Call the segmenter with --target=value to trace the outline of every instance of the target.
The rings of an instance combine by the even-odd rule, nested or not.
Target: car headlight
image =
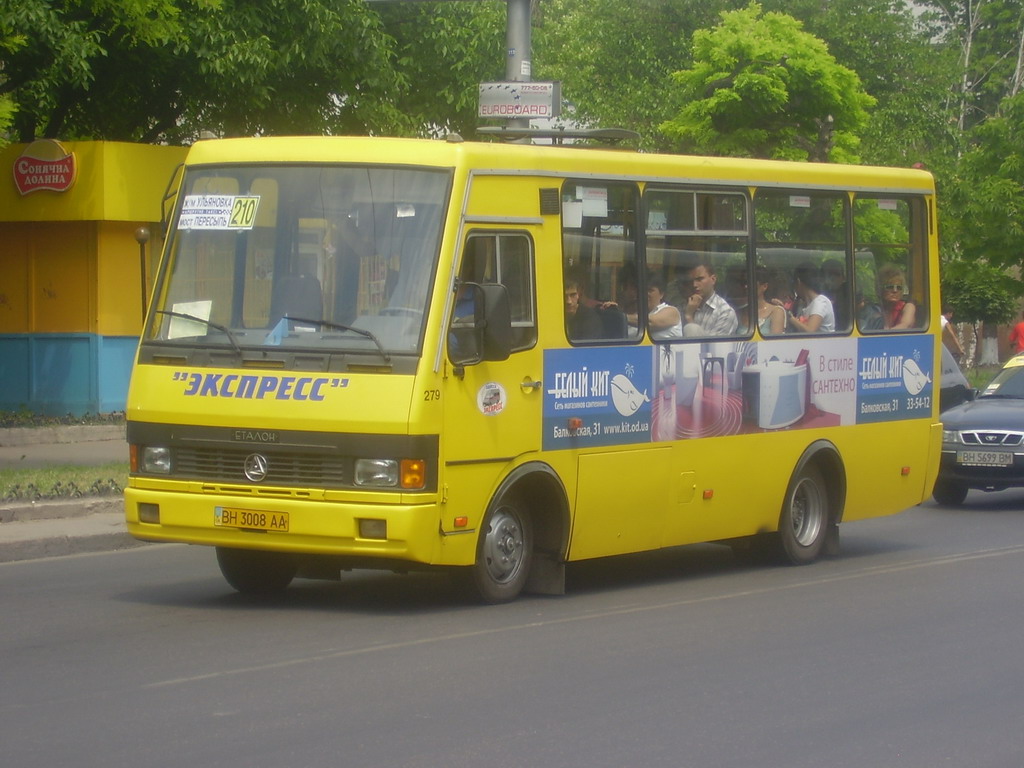
[[[942,435],[943,443],[952,443],[957,444],[961,443],[960,432],[956,430],[948,430],[944,429]]]

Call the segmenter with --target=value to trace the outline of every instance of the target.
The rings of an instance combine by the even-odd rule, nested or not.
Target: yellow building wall
[[[29,225],[19,224],[0,224],[0,232],[4,233],[0,245],[0,333],[23,333],[29,329],[29,266],[31,259]]]
[[[0,333],[93,333],[105,336],[138,336],[142,323],[142,291],[140,275],[140,251],[134,231],[144,225],[154,234],[145,246],[147,283],[150,287],[160,249],[159,234],[162,203],[168,181],[188,149],[112,142],[61,142],[64,149],[75,154],[78,172],[75,184],[67,192],[38,191],[21,197],[12,181],[0,185]],[[27,145],[12,145],[0,150],[0,166],[9,172]]]
[[[90,222],[52,222],[45,224],[1,224],[4,242],[0,249],[0,290],[4,303],[0,309],[0,333],[40,333],[95,332],[95,225]]]
[[[140,248],[134,236],[139,224],[135,222],[107,222],[97,223],[97,265],[96,280],[97,304],[96,331],[102,335],[138,335],[141,329],[143,300],[140,273]],[[160,239],[152,235],[144,247],[145,258],[146,294],[145,300],[147,308],[161,245]],[[147,226],[151,233],[156,233],[159,228],[156,224]]]
[[[25,151],[27,144],[16,144],[0,149],[0,166],[8,177],[8,182],[0,184],[0,221],[123,221],[156,222],[161,218],[161,202],[171,176],[177,166],[184,161],[188,148],[133,144],[120,142],[69,142],[60,142],[67,151],[75,154],[78,171],[74,186],[66,192],[39,191],[23,196],[18,193],[11,176],[16,159]]]
[[[24,408],[50,414],[105,412],[123,410],[135,347],[142,325],[142,295],[139,245],[134,237],[137,227],[146,226],[154,235],[146,245],[147,281],[151,283],[160,249],[159,235],[163,199],[170,178],[187,153],[187,148],[104,142],[61,142],[62,147],[76,156],[76,183],[64,192],[41,190],[22,196],[17,190],[13,170],[26,145],[13,145],[0,149],[0,210],[0,410]]]

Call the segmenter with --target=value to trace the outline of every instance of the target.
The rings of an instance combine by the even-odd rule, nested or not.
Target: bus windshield
[[[420,352],[430,287],[435,272],[450,184],[450,172],[440,170],[342,165],[227,165],[191,169],[185,177],[167,258],[163,261],[146,340],[177,346],[227,348],[238,354],[255,347],[373,356],[414,355]]]

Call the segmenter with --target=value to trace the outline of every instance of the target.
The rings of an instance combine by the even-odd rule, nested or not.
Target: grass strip
[[[83,466],[75,465],[56,465],[34,468],[0,468],[0,502],[30,501],[37,498],[70,498],[82,496],[118,495],[126,485],[128,478],[128,462],[113,462],[108,464]]]

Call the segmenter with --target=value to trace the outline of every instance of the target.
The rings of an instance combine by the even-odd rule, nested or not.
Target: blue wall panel
[[[138,341],[136,337],[104,337],[83,333],[79,334],[0,334],[0,410],[19,410],[24,408],[34,412],[49,415],[107,413],[124,410],[134,351]]]
[[[98,374],[99,396],[98,412],[107,413],[125,410],[129,381],[136,351],[139,341],[138,337],[99,337],[99,365]]]

